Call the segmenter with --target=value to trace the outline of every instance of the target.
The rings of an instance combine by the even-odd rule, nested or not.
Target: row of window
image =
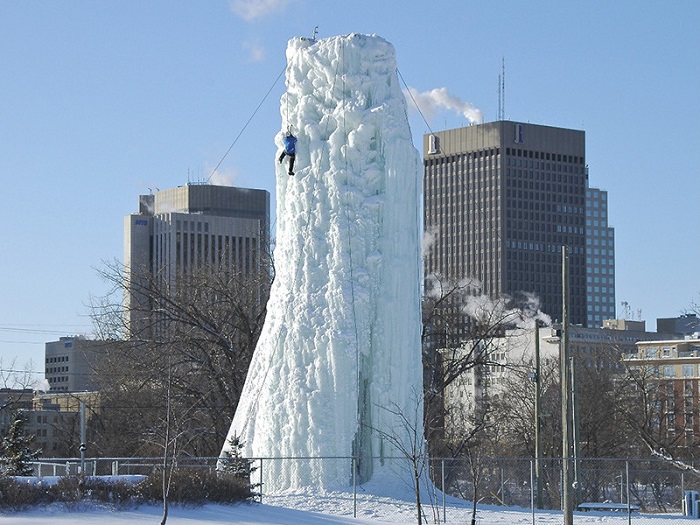
[[[506,180],[506,184],[511,186],[522,180],[546,182],[572,185],[582,189],[584,182],[583,178],[579,176],[578,170],[573,170],[569,167],[568,173],[558,173],[554,172],[523,169],[506,167],[505,170]]]
[[[609,288],[605,286],[593,286],[589,285],[588,287],[587,285],[587,292],[590,293],[601,293],[603,294],[614,293],[614,288]]]
[[[589,304],[590,305],[596,303],[610,303],[614,304],[615,301],[613,296],[590,295],[587,295],[587,300]],[[595,310],[598,311],[600,310]]]
[[[589,255],[594,255],[598,256],[601,255],[605,256],[610,255],[614,255],[614,250],[611,249],[609,250],[605,248],[600,249],[598,248],[587,248],[586,250],[586,254]]]
[[[69,356],[57,356],[59,357],[54,357],[46,358],[46,362],[47,364],[63,362],[68,362],[69,360]]]
[[[595,284],[614,284],[614,278],[610,277],[611,278],[605,277],[593,277],[589,276],[588,282],[591,282]]]
[[[516,230],[523,231],[538,231],[554,233],[566,233],[584,235],[586,230],[581,226],[577,226],[575,218],[571,218],[571,225],[565,216],[563,221],[559,220],[561,216],[546,214],[542,214],[543,220],[539,219],[540,215],[538,212],[537,215],[538,219],[534,221],[527,221],[527,213],[523,220],[506,220],[506,228],[510,231]],[[519,213],[517,217],[521,218]],[[512,217],[515,217],[515,212]]]
[[[608,246],[614,247],[614,241],[605,239],[594,238],[589,235],[586,240],[586,244],[590,246],[590,245],[597,246]],[[587,230],[587,233],[590,234],[590,230]],[[614,250],[610,249],[611,253]]]
[[[521,148],[506,148],[506,155],[509,155],[533,159],[550,160],[558,162],[572,163],[574,164],[583,165],[584,161],[583,157],[563,154],[520,149]]]
[[[680,371],[681,373],[681,377],[695,377],[697,368],[695,364],[683,364]],[[664,365],[662,371],[663,373],[663,377],[677,377],[677,367],[674,365]],[[655,376],[658,375],[658,369],[654,369],[652,372]]]
[[[602,238],[606,237],[610,238],[614,238],[614,228],[606,228],[601,230],[593,228],[588,230],[589,236],[593,238]]]
[[[484,158],[489,158],[493,159],[498,157],[500,154],[500,148],[492,148],[488,149],[458,154],[454,154],[443,156],[426,158],[424,161],[425,166],[438,166],[451,163],[467,161]]]
[[[561,272],[557,272],[557,267],[552,268],[551,271],[542,271],[534,273],[531,269],[520,272],[516,271],[510,271],[510,267],[507,265],[508,270],[506,277],[512,289],[517,282],[520,290],[527,290],[526,284],[532,286],[543,283],[538,289],[534,289],[528,290],[538,293],[556,293],[561,294]],[[579,295],[578,288],[582,293],[584,283],[582,278],[578,277],[570,277],[570,288],[572,291],[572,296]],[[554,288],[548,287],[555,284]],[[513,270],[517,269],[514,264]]]
[[[586,196],[592,200],[594,199],[598,201],[598,202],[603,201],[607,201],[607,192],[594,188],[590,188],[586,190]]]
[[[556,203],[560,202],[572,204],[583,204],[583,199],[570,191],[564,194],[561,188],[552,187],[552,191],[549,190],[549,184],[545,194],[537,191],[517,190],[506,190],[505,195],[507,199],[518,199],[516,200],[507,200],[507,205],[511,208],[517,208],[540,209],[540,207],[551,211],[557,206],[548,204],[552,202]],[[580,216],[584,216],[583,207],[577,207],[581,211]],[[472,193],[472,200],[480,200],[474,199]]]
[[[588,209],[586,214],[595,218],[607,218],[607,212],[605,211],[592,210]]]
[[[178,219],[176,222],[176,231],[193,232],[200,232],[204,231],[206,234],[209,230],[209,222],[191,221],[182,221]]]
[[[553,244],[533,242],[527,242],[512,240],[506,240],[506,247],[507,249],[535,251],[553,253],[561,253],[561,249],[562,245],[558,244]],[[583,254],[583,249],[578,246],[573,246],[568,250],[572,254]]]

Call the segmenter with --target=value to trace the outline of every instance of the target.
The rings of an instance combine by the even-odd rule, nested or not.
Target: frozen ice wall
[[[275,252],[276,279],[271,290],[266,321],[230,431],[244,443],[247,457],[356,457],[359,482],[368,480],[380,472],[381,458],[400,455],[392,443],[408,448],[422,436],[419,269],[419,156],[412,143],[406,115],[406,103],[398,82],[394,48],[378,36],[350,35],[314,41],[299,37],[288,42],[287,90],[281,101],[282,130],[275,139],[281,152],[283,133],[290,124],[297,138],[295,176],[287,176],[287,160],[277,167],[277,244]],[[353,465],[349,459],[265,463],[265,491],[311,486],[329,488],[350,483]]]

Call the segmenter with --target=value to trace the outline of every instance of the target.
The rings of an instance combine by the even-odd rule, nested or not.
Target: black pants
[[[293,168],[295,160],[295,155],[293,154],[287,154],[287,153],[283,151],[280,156],[279,159],[280,164],[286,155],[287,156],[289,157],[289,168],[288,170],[289,174],[293,174]]]

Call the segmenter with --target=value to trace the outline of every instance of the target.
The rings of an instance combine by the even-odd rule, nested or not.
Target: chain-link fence
[[[546,458],[538,462],[530,458],[491,458],[411,460],[404,458],[384,458],[377,462],[369,482],[362,478],[367,473],[355,458],[251,458],[251,483],[257,484],[263,502],[353,516],[371,516],[379,520],[415,522],[416,473],[419,483],[424,523],[470,522],[473,502],[477,501],[475,524],[522,522],[557,522],[561,519],[562,497],[562,459]],[[700,478],[693,468],[682,470],[663,460],[623,459],[588,459],[569,463],[574,479],[573,493],[575,512],[574,524],[600,521],[603,515],[613,516],[602,520],[614,523],[652,522],[656,519],[680,518],[698,511],[700,504],[685,503],[687,494],[700,490]],[[147,475],[163,468],[163,458],[52,458],[34,462],[34,474],[39,477],[73,475],[81,472],[98,476]],[[219,458],[177,458],[176,468],[200,468],[215,472]],[[511,514],[511,520],[505,519],[503,512]]]
[[[662,460],[626,459],[587,459],[571,462],[570,469],[573,473],[573,489],[574,507],[581,510],[606,509],[613,511],[625,511],[629,510],[649,514],[682,514],[686,512],[684,503],[686,491],[700,489],[700,476],[691,468],[681,470]],[[562,509],[562,459],[550,458],[537,462],[533,459],[481,458],[474,461],[462,459],[438,459],[431,461],[434,482],[444,479],[443,487],[448,494],[467,500],[477,499],[482,504],[553,510]]]

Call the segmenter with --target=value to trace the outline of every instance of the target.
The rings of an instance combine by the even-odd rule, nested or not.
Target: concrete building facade
[[[94,369],[97,362],[107,346],[105,342],[87,339],[82,336],[59,337],[59,340],[45,343],[45,377],[50,386],[50,392],[72,392],[91,391],[97,388],[95,381]]]
[[[141,283],[155,276],[174,286],[179,277],[194,269],[205,265],[220,266],[248,274],[258,271],[266,259],[264,251],[268,250],[269,238],[270,203],[269,192],[262,190],[199,184],[188,185],[139,196],[139,211],[124,218],[124,255],[125,275],[135,283]],[[126,324],[130,334],[139,333],[148,321],[148,299],[134,290],[135,286],[126,294],[125,303],[127,314]]]

